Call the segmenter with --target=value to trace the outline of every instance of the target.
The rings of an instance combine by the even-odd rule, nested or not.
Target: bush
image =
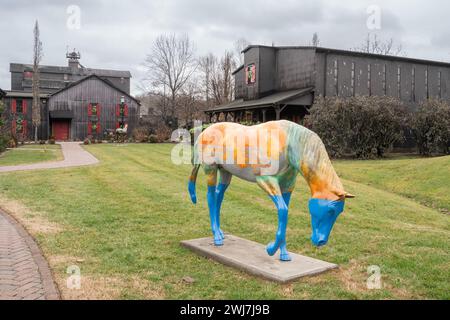
[[[9,138],[5,136],[1,135],[0,136],[0,153],[6,150],[6,148],[8,145]]]
[[[91,144],[91,140],[89,138],[85,138],[83,142],[84,145],[87,145]]]
[[[418,152],[422,155],[426,155],[428,156],[434,153],[445,154],[450,154],[450,105],[446,102],[433,99],[429,99],[420,105],[417,112],[411,117],[410,124],[417,144]]]
[[[147,142],[149,137],[149,132],[148,128],[144,127],[138,127],[134,129],[132,133],[133,138],[135,141],[140,143]]]
[[[160,124],[155,130],[155,133],[157,137],[158,142],[164,142],[170,139],[172,131],[169,127],[164,124]]]
[[[158,139],[157,135],[151,134],[150,136],[149,134],[148,141],[150,143],[157,143],[159,142]]]
[[[393,143],[403,141],[404,137],[403,128],[407,118],[406,110],[400,101],[390,97],[364,96],[358,96],[347,98],[332,97],[328,98],[317,98],[311,110],[311,114],[305,120],[305,125],[309,127],[320,136],[331,156],[336,157],[349,153],[361,159],[365,159],[377,156],[382,157],[386,150],[392,147]]]
[[[56,141],[54,136],[53,135],[49,137],[48,143],[52,145],[54,145]]]

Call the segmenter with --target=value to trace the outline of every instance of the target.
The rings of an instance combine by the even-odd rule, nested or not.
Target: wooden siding
[[[349,97],[355,95],[374,95],[381,96],[385,95],[400,99],[412,108],[428,98],[436,98],[450,101],[450,64],[413,59],[365,54],[307,47],[276,47],[254,46],[245,51],[244,59],[244,68],[251,63],[256,63],[257,83],[246,86],[244,76],[246,70],[241,70],[235,74],[236,87],[235,96],[247,100],[257,99],[274,91],[281,91],[314,87],[315,95]],[[428,87],[426,83],[426,74],[428,74]],[[337,78],[334,72],[337,66]],[[397,76],[400,69],[400,80]]]
[[[9,125],[11,125],[11,122],[14,121],[20,116],[26,121],[26,134],[25,139],[32,140],[34,139],[34,134],[32,122],[32,98],[13,97],[9,96],[10,97],[4,97],[3,101],[5,105],[3,115]],[[38,139],[47,139],[47,110],[47,106],[44,102],[45,100],[41,99],[41,122],[40,126],[38,130]],[[14,100],[18,101],[19,100],[26,101],[27,107],[25,113],[13,112],[12,107]]]
[[[96,78],[90,78],[74,86],[53,95],[49,100],[49,111],[71,111],[73,115],[71,123],[71,139],[84,139],[88,134],[88,125],[89,121],[95,119],[95,116],[88,117],[88,105],[96,103],[100,105],[100,115],[98,119],[102,134],[107,129],[111,130],[116,129],[116,124],[120,117],[116,117],[116,106],[120,103],[120,99],[124,94],[110,86],[104,82]],[[125,119],[128,124],[128,133],[130,134],[137,125],[139,117],[139,106],[136,101],[125,95],[125,103],[128,105],[128,117]]]

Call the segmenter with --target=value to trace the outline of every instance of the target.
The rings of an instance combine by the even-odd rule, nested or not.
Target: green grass
[[[104,144],[85,147],[102,161],[96,166],[45,171],[4,173],[0,175],[0,195],[11,200],[19,200],[43,219],[60,226],[61,231],[55,233],[33,232],[49,260],[60,285],[64,292],[67,265],[80,264],[83,279],[121,279],[117,295],[110,294],[105,285],[99,285],[92,290],[105,291],[105,297],[133,298],[216,299],[367,299],[426,298],[450,299],[450,255],[449,251],[450,235],[449,216],[390,190],[366,180],[363,174],[351,182],[349,172],[359,165],[370,165],[370,160],[365,163],[346,161],[338,162],[338,170],[346,177],[343,181],[347,190],[358,197],[348,200],[345,211],[337,221],[327,246],[318,250],[310,242],[310,225],[307,203],[309,192],[303,180],[299,179],[292,201],[287,235],[288,250],[339,264],[341,268],[313,277],[306,277],[285,286],[263,280],[199,256],[181,247],[179,241],[210,235],[204,174],[200,174],[198,180],[198,205],[191,205],[186,188],[190,165],[176,166],[170,162],[171,145],[161,144],[120,145]],[[265,244],[274,239],[276,226],[276,213],[270,200],[256,185],[234,178],[223,203],[222,224],[224,231]],[[367,269],[370,265],[378,265],[381,269],[383,287],[380,291],[366,289]],[[443,173],[436,167],[428,173],[438,180]],[[445,194],[449,193],[448,181],[442,185],[437,185]],[[195,283],[186,283],[182,279],[185,275],[194,278]],[[391,162],[373,163],[375,169]],[[433,190],[425,190],[431,194],[439,194]],[[422,162],[414,159],[404,163]],[[394,173],[385,179],[392,179]]]
[[[450,213],[450,155],[445,157],[429,158],[406,158],[366,161],[351,161],[345,160],[336,162],[335,167],[339,175],[343,178],[373,186],[379,189],[386,190],[410,198],[427,206],[438,209],[446,213]]]
[[[0,155],[0,166],[8,166],[15,165],[30,164],[39,162],[54,161],[60,160],[63,158],[61,150],[59,145],[36,145],[25,145],[18,148],[8,150],[1,154]]]

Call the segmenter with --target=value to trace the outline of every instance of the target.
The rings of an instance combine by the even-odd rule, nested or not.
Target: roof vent
[[[68,58],[68,65],[70,68],[77,69],[79,68],[79,60],[81,57],[80,53],[75,51],[75,48],[73,51],[69,53],[68,51],[66,54],[66,58]]]

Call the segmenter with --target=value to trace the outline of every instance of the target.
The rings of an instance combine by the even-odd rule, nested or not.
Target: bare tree
[[[148,71],[148,76],[147,80],[151,80],[151,86],[154,91],[158,91],[158,94],[165,96],[162,100],[164,108],[164,113],[173,118],[176,113],[176,108],[177,96],[195,71],[197,66],[194,44],[192,43],[187,35],[178,36],[174,34],[158,36],[153,45],[150,52],[147,56],[144,64]],[[169,102],[166,106],[166,96]]]
[[[248,41],[244,38],[239,38],[239,39],[235,41],[234,45],[236,62],[234,62],[238,65],[243,65],[244,63],[244,56],[242,53],[243,50],[250,45],[250,42]]]
[[[211,53],[199,58],[199,69],[202,79],[200,82],[202,89],[207,108],[212,107],[213,103],[211,92],[211,78],[214,71],[216,67],[217,59],[212,53]]]
[[[353,49],[355,51],[384,55],[399,56],[404,55],[401,44],[396,45],[393,38],[386,40],[382,40],[378,38],[377,34],[368,33],[368,34],[362,45]]]
[[[38,21],[36,20],[34,28],[34,35],[33,58],[33,66],[32,89],[33,100],[32,103],[32,123],[34,130],[34,141],[37,142],[38,140],[38,130],[41,123],[40,97],[40,88],[39,90],[40,81],[39,64],[42,59],[43,54],[42,49],[42,43],[40,40],[40,34]]]
[[[319,37],[317,32],[316,31],[313,35],[312,39],[311,44],[313,47],[317,47],[321,44],[320,43]]]
[[[203,116],[202,111],[204,108],[204,104],[201,98],[201,88],[199,88],[197,79],[191,79],[183,88],[178,98],[178,116],[181,120],[182,124],[186,127],[192,127],[195,119],[201,119]]]
[[[205,56],[200,58],[200,69],[203,79],[202,86],[203,84],[203,90],[206,96],[207,107],[211,107],[213,103],[216,105],[226,103],[233,99],[234,87],[234,80],[232,74],[233,71],[236,67],[236,61],[232,52],[226,51],[223,56],[219,59],[211,53]]]

